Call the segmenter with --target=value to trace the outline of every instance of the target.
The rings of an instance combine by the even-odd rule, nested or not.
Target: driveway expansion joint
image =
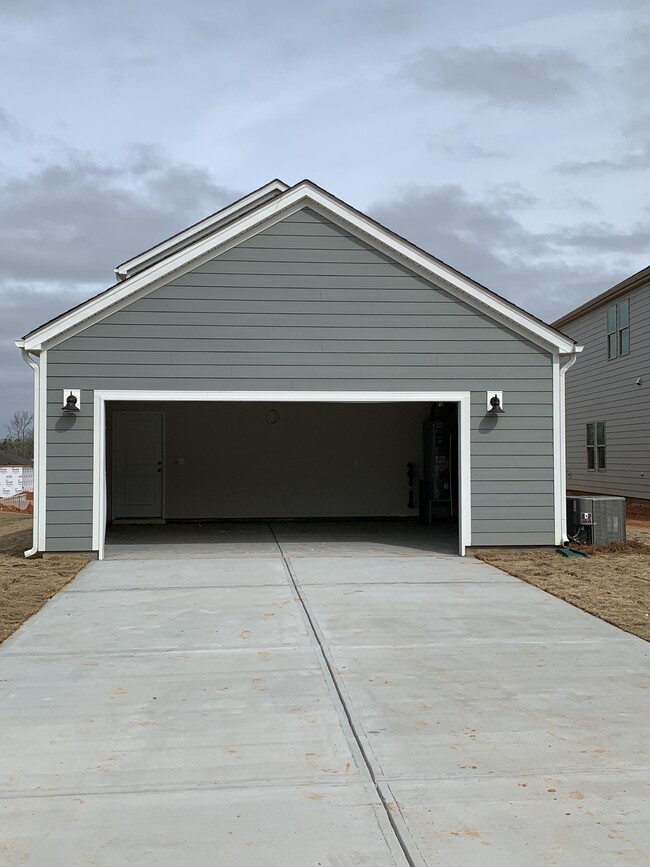
[[[321,654],[328,675],[351,735],[371,780],[397,844],[409,867],[427,867],[401,815],[397,815],[394,807],[395,803],[389,788],[390,797],[387,799],[386,787],[379,781],[384,779],[383,773],[367,739],[362,733],[362,727],[354,712],[352,703],[346,695],[346,691],[337,671],[315,617],[303,593],[290,559],[285,554],[281,544],[276,535],[272,525],[268,526],[276,542],[297,597]]]

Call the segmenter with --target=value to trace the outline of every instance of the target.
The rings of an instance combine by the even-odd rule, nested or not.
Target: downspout
[[[32,547],[23,553],[27,559],[38,553],[38,542],[39,520],[41,508],[40,481],[40,470],[39,451],[41,435],[40,430],[40,394],[41,380],[40,360],[38,356],[32,358],[27,350],[20,346],[23,359],[34,370],[34,489],[33,512],[33,532]]]
[[[569,541],[567,529],[566,498],[566,482],[567,478],[566,455],[566,415],[565,392],[565,374],[572,368],[576,361],[579,353],[583,351],[583,346],[576,345],[568,358],[560,367],[560,408],[561,434],[560,451],[561,473],[561,502],[562,506],[561,513],[561,530],[562,546],[566,547]]]

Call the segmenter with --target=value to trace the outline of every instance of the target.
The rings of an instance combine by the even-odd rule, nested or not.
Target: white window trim
[[[587,473],[603,473],[607,472],[607,431],[606,427],[607,421],[602,419],[593,419],[586,422],[585,431],[585,440],[586,438],[586,429],[590,423],[594,425],[594,446],[585,445],[587,458]],[[604,424],[605,442],[600,446],[597,441],[597,424]],[[605,448],[605,467],[602,468],[598,466],[598,448]],[[589,460],[588,456],[590,447],[594,449],[594,468],[589,468],[588,464]]]
[[[618,359],[627,357],[630,353],[630,322],[631,320],[630,299],[629,295],[625,297],[615,301],[611,304],[607,305],[606,310],[607,344],[607,361],[613,361]],[[623,304],[627,304],[627,316],[628,324],[622,328],[620,324],[620,309]],[[628,333],[628,349],[626,353],[621,352],[621,335],[625,329]],[[615,321],[615,327],[614,331],[609,331],[609,311],[614,309]],[[615,354],[610,356],[609,352],[610,336],[615,335]]]
[[[225,402],[262,402],[367,403],[454,402],[459,404],[458,432],[459,440],[459,552],[462,556],[471,544],[471,447],[470,392],[332,392],[310,391],[183,391],[95,390],[94,397],[93,451],[93,503],[92,548],[97,552],[100,560],[104,559],[107,498],[106,493],[106,401]]]

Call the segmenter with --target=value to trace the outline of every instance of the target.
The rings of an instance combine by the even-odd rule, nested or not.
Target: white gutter
[[[24,552],[24,556],[28,558],[38,553],[38,535],[39,531],[41,503],[40,488],[40,476],[41,470],[39,456],[39,451],[41,435],[40,428],[40,381],[41,377],[40,360],[37,355],[36,359],[32,358],[27,350],[21,345],[22,341],[17,341],[16,345],[21,349],[22,357],[34,372],[34,417],[33,421],[34,437],[34,489],[33,512],[33,532],[32,547]]]
[[[566,498],[566,481],[567,477],[566,456],[566,415],[565,392],[565,375],[570,368],[575,364],[578,354],[582,352],[584,347],[576,345],[574,350],[564,363],[560,367],[560,398],[561,428],[562,434],[560,446],[561,480],[561,490],[560,490],[562,509],[561,514],[561,531],[562,545],[567,547],[569,540],[567,529]]]

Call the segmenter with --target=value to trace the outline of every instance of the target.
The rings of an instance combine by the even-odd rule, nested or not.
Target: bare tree
[[[32,459],[33,455],[33,415],[29,412],[24,410],[22,411],[15,411],[6,428],[7,435],[3,443],[4,446],[10,448],[23,457]]]

